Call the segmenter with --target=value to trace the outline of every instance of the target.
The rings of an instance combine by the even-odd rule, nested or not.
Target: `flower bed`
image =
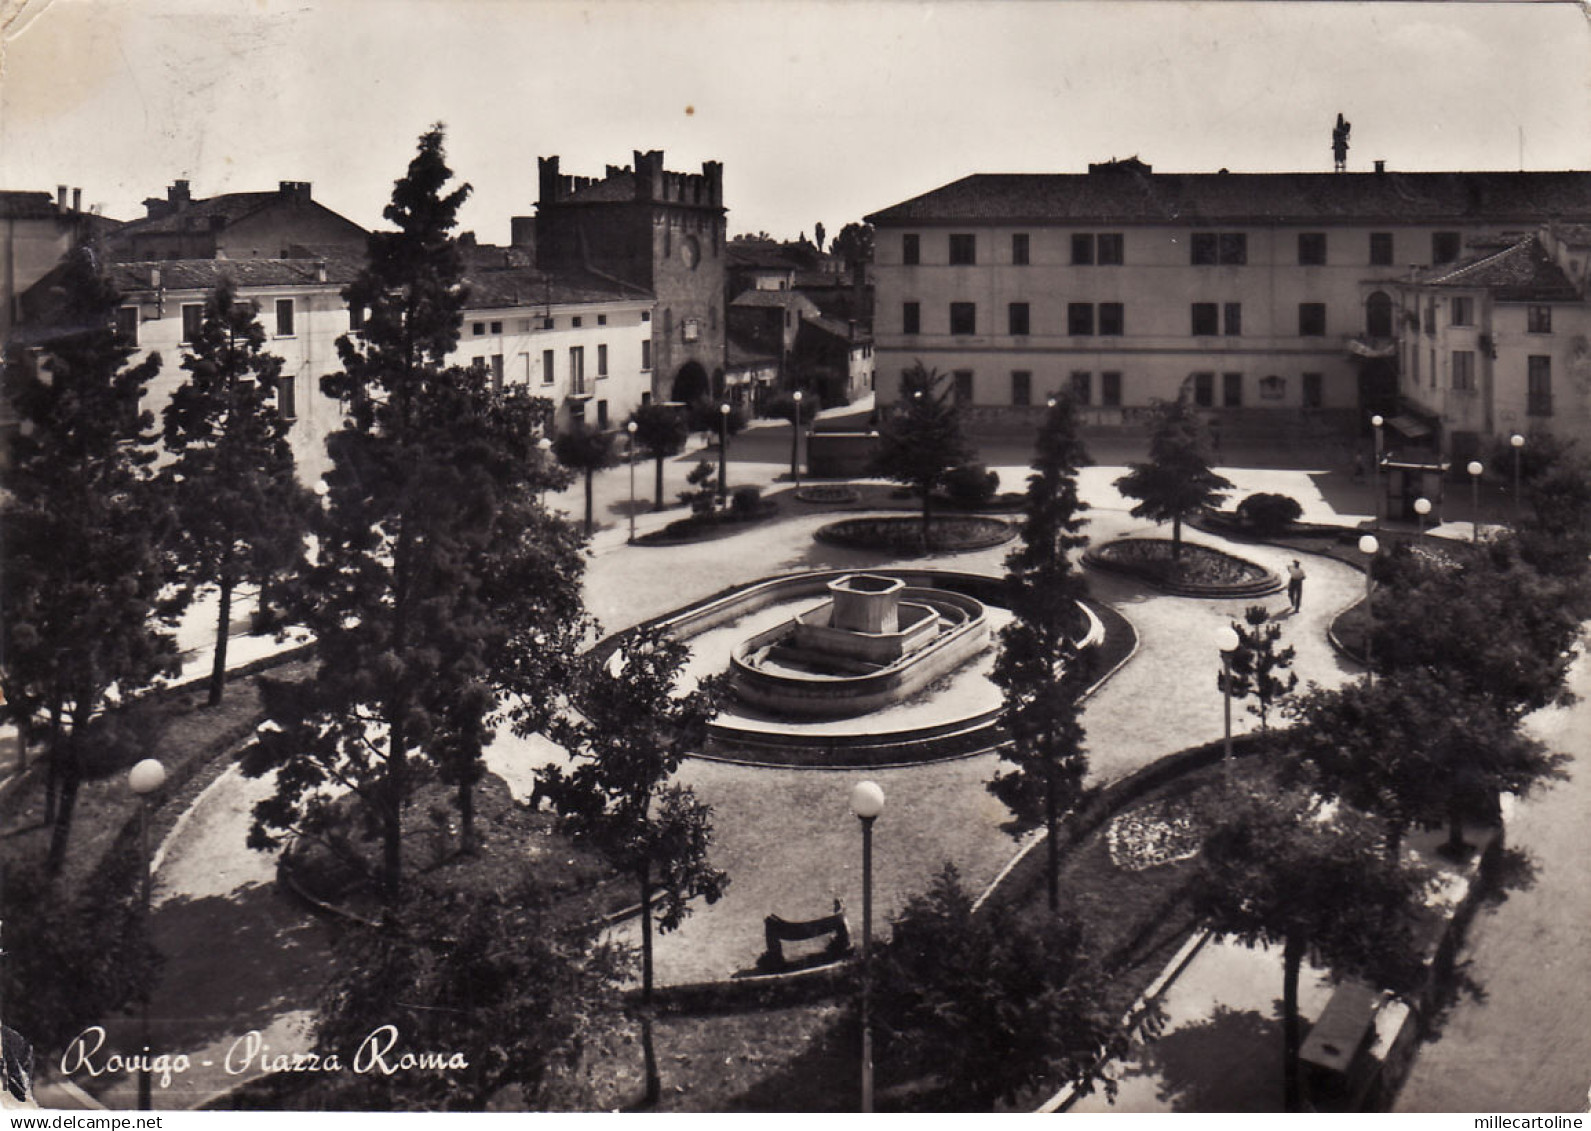
[[[1088,565],[1137,577],[1176,594],[1211,597],[1244,597],[1265,595],[1283,589],[1283,579],[1263,566],[1207,546],[1183,542],[1180,556],[1173,557],[1173,544],[1169,539],[1118,539],[1088,550],[1082,559]]]
[[[1203,833],[1186,802],[1173,800],[1145,806],[1122,814],[1110,822],[1107,831],[1107,841],[1111,860],[1117,867],[1127,871],[1138,871],[1191,858],[1198,853]]]
[[[852,486],[841,484],[824,484],[801,487],[796,493],[797,500],[806,503],[840,505],[858,502],[861,497],[859,490]]]
[[[851,519],[825,525],[816,532],[815,537],[826,544],[891,553],[918,553],[924,550],[922,523],[919,517],[892,516]],[[939,552],[962,552],[983,549],[1008,541],[1015,536],[1016,526],[998,519],[967,516],[936,517],[931,521],[927,550]]]

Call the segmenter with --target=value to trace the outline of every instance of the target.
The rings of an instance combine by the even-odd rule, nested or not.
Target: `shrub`
[[[758,514],[762,506],[761,487],[754,485],[744,485],[735,487],[731,494],[731,510],[735,517],[742,519],[751,518]]]
[[[1286,495],[1270,493],[1256,493],[1242,500],[1235,511],[1239,522],[1261,534],[1279,534],[1302,516],[1302,508],[1297,501]]]
[[[944,488],[946,496],[955,504],[966,507],[977,507],[988,503],[998,489],[999,483],[998,473],[987,469],[984,465],[977,463],[968,463],[955,468],[947,474]]]
[[[689,505],[694,515],[710,513],[714,508],[716,491],[713,482],[716,472],[716,465],[703,459],[687,476],[687,482],[694,489],[678,493],[680,500]]]

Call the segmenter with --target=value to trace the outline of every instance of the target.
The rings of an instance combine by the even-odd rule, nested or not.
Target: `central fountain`
[[[830,599],[740,643],[731,654],[732,684],[740,699],[753,706],[791,718],[840,718],[862,714],[899,701],[956,668],[989,645],[990,630],[982,603],[967,595],[943,589],[907,586],[901,579],[864,573],[841,576],[827,584]]]

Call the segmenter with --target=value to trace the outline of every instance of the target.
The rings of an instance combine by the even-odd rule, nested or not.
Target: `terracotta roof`
[[[558,305],[624,301],[652,301],[651,292],[608,277],[577,269],[547,271],[523,267],[492,270],[470,270],[465,274],[469,292],[464,308],[474,310],[550,304]]]
[[[317,259],[193,259],[110,262],[105,265],[108,275],[118,290],[126,294],[162,288],[168,291],[193,290],[210,291],[224,278],[230,278],[238,288],[324,285],[342,287],[353,281],[364,265],[364,257],[345,254]],[[318,275],[321,262],[325,264],[326,278],[322,282]],[[158,270],[158,284],[153,280]]]
[[[866,222],[891,226],[964,222],[1134,223],[1199,225],[1242,222],[1350,222],[1537,221],[1552,218],[1591,220],[1591,172],[1153,174],[1143,165],[1124,165],[1087,174],[975,174],[865,217]]]
[[[732,337],[726,340],[726,362],[729,368],[756,367],[777,364],[778,359],[774,355],[761,351],[757,347],[743,344]]]
[[[55,199],[50,193],[42,191],[10,190],[0,190],[0,217],[11,219],[37,219],[54,218],[57,214]]]
[[[818,309],[811,300],[793,290],[747,290],[735,298],[731,303],[731,307],[788,308],[794,307],[805,316],[817,315]]]
[[[123,232],[128,235],[190,231],[198,229],[208,229],[211,218],[221,218],[227,226],[283,198],[278,191],[229,193],[202,199],[196,199],[168,214],[131,221],[124,227]]]
[[[1500,301],[1575,301],[1580,297],[1574,285],[1543,247],[1536,237],[1532,236],[1516,242],[1505,249],[1410,273],[1408,281],[1428,286],[1487,289]]]
[[[766,269],[790,271],[797,270],[799,266],[777,242],[766,240],[732,240],[725,245],[727,265],[730,269]]]
[[[852,326],[848,322],[826,317],[810,317],[804,320],[804,326],[810,326],[853,345],[862,345],[871,340],[871,335],[858,326],[853,337]]]

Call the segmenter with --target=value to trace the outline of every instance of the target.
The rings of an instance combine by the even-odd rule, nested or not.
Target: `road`
[[[1457,1004],[1435,1042],[1423,1047],[1394,1110],[1402,1112],[1585,1112],[1591,1102],[1591,949],[1584,934],[1591,921],[1591,820],[1591,662],[1583,655],[1570,674],[1578,704],[1540,712],[1530,720],[1532,731],[1552,748],[1572,755],[1571,778],[1516,805],[1507,826],[1510,845],[1529,851],[1537,870],[1534,885],[1478,912],[1461,956],[1485,994]]]

